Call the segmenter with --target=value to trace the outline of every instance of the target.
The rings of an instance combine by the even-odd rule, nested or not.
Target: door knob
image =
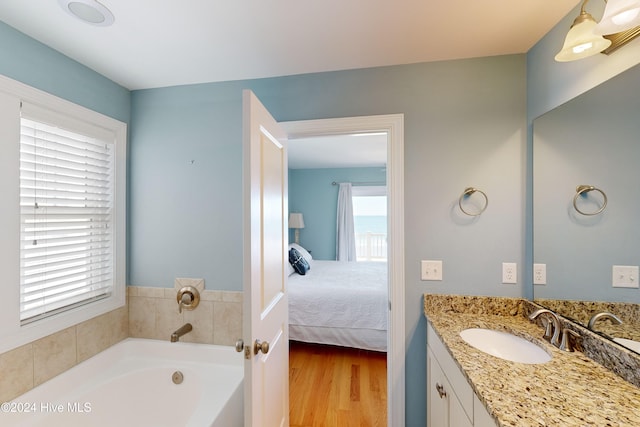
[[[243,339],[238,339],[235,344],[235,348],[237,352],[242,352],[244,348],[244,343]]]
[[[256,339],[255,343],[254,344],[254,354],[257,355],[261,350],[263,354],[267,354],[269,350],[269,343],[266,341],[261,342],[261,341]]]

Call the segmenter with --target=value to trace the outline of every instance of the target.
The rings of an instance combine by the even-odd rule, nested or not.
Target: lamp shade
[[[594,29],[594,33],[598,35],[607,35],[625,31],[640,25],[640,0],[608,0],[602,18]]]
[[[555,56],[555,60],[559,62],[566,62],[580,59],[597,54],[611,45],[611,41],[593,33],[596,23],[591,15],[583,11],[575,20],[565,39],[564,45],[559,53]]]
[[[304,224],[303,215],[302,213],[290,213],[289,220],[289,228],[298,229],[304,228]]]

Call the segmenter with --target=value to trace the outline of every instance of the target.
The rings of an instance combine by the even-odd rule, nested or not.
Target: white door
[[[285,427],[289,425],[288,391],[288,304],[286,290],[286,271],[288,236],[286,213],[288,211],[286,134],[251,91],[245,90],[243,94],[243,127],[244,255],[243,280],[244,295],[243,318],[245,407],[245,427]]]

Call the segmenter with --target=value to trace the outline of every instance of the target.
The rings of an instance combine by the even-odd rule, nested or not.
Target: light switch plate
[[[612,287],[631,288],[639,288],[639,282],[638,278],[639,272],[639,266],[622,266],[614,265],[612,269]]]
[[[426,281],[442,281],[442,260],[421,260],[421,280]]]

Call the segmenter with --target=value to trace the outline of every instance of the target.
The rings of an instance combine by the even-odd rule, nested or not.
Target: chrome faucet
[[[534,321],[539,315],[546,315],[551,320],[552,324],[552,328],[553,332],[550,338],[550,343],[557,347],[560,347],[560,336],[562,332],[562,328],[561,323],[557,315],[553,312],[547,309],[538,309],[529,316],[529,320]],[[546,328],[545,339],[549,339],[548,333],[550,329]]]
[[[174,332],[171,334],[170,341],[173,342],[178,342],[180,337],[191,331],[192,331],[193,327],[190,323],[186,323]]]
[[[601,312],[596,314],[591,317],[588,323],[588,329],[593,331],[594,329],[593,328],[596,322],[600,319],[608,318],[612,320],[614,324],[618,325],[622,324],[622,320],[620,318],[613,314],[609,312]]]

